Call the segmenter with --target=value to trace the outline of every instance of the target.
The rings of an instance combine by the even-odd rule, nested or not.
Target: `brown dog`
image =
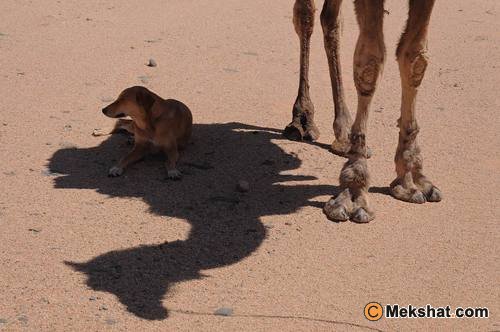
[[[178,149],[186,146],[190,138],[192,130],[192,115],[188,107],[180,101],[169,99],[165,100],[144,87],[136,86],[124,90],[115,101],[101,110],[105,115],[112,118],[120,118],[129,116],[131,120],[119,119],[110,134],[120,130],[125,130],[134,135],[135,143],[132,151],[115,166],[110,169],[108,175],[112,177],[120,176],[126,167],[144,157],[153,148],[164,152],[168,158],[166,165],[168,179],[177,179],[181,178],[181,173],[175,168],[179,155]]]

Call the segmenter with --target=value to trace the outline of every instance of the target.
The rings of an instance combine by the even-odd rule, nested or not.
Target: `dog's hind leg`
[[[177,180],[181,178],[181,173],[176,167],[179,156],[177,141],[174,139],[172,139],[168,141],[168,143],[163,145],[162,148],[167,157],[168,158],[166,162],[167,176],[170,179]]]
[[[121,119],[117,120],[114,127],[110,129],[108,128],[100,129],[102,128],[94,129],[92,135],[96,137],[103,136],[108,136],[123,130],[133,135],[134,133],[134,125],[132,120],[126,119]]]

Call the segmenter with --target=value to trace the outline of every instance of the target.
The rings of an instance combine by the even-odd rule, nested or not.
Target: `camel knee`
[[[415,87],[419,87],[424,77],[425,72],[428,65],[428,58],[425,53],[420,52],[410,60],[409,81],[411,86]]]
[[[429,59],[426,53],[425,49],[418,49],[411,51],[398,49],[397,54],[397,58],[400,65],[401,74],[411,87],[416,88],[420,86],[425,74],[428,65]]]
[[[354,80],[358,93],[362,96],[372,96],[375,91],[379,75],[382,71],[385,58],[385,48],[383,38],[382,30],[368,31],[362,30],[357,43],[354,58]]]
[[[361,96],[372,96],[375,91],[379,75],[382,69],[383,65],[383,57],[373,55],[368,57],[363,61],[356,62],[354,66],[354,79],[356,87]]]
[[[296,0],[294,8],[294,16],[293,21],[295,29],[298,35],[301,36],[305,35],[305,36],[309,37],[312,35],[314,24],[314,19],[315,7],[314,0]]]

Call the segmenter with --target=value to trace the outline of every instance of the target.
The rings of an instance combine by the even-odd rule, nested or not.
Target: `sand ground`
[[[378,218],[368,225],[329,222],[322,213],[322,204],[338,190],[338,173],[345,159],[332,155],[327,148],[333,139],[331,91],[319,24],[313,37],[311,88],[322,136],[317,144],[290,142],[280,137],[280,131],[289,121],[298,81],[298,43],[291,21],[292,1],[182,0],[120,1],[116,0],[54,1],[1,0],[0,5],[0,292],[0,330],[66,331],[70,330],[251,331],[465,330],[499,330],[499,258],[500,176],[498,98],[500,51],[500,3],[496,0],[438,0],[431,24],[429,46],[431,62],[419,96],[418,113],[426,174],[441,188],[446,198],[439,204],[410,205],[387,196],[387,187],[394,177],[393,157],[397,143],[400,83],[393,51],[403,26],[406,7],[396,0],[388,0],[385,30],[388,53],[383,79],[373,102],[368,139],[374,154],[369,163],[373,180],[371,199]],[[129,149],[126,136],[92,137],[92,129],[113,125],[99,110],[125,87],[141,84],[163,96],[178,98],[190,106],[195,116],[194,140],[182,158],[183,181],[166,181],[160,158],[148,158],[117,179],[107,178],[107,169]],[[485,306],[490,308],[490,319],[420,319],[367,321],[362,313],[365,304],[372,301],[418,305]],[[351,59],[357,32],[351,2],[346,0],[342,60],[350,109],[356,108]],[[248,194],[234,191],[239,179],[251,183]],[[220,307],[234,310],[231,318],[212,315]],[[149,57],[157,61],[158,67],[146,67]]]

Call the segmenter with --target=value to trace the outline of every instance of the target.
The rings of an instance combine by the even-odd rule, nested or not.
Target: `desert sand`
[[[369,162],[372,178],[371,201],[378,217],[370,224],[332,223],[322,214],[322,206],[338,189],[338,174],[345,160],[328,152],[332,139],[333,103],[319,20],[312,40],[311,91],[322,136],[316,144],[286,141],[280,132],[289,121],[298,83],[298,41],[292,25],[292,1],[276,0],[96,1],[53,1],[1,0],[0,5],[0,287],[0,330],[11,331],[230,331],[499,330],[500,117],[498,113],[500,4],[497,0],[438,0],[430,25],[429,48],[430,64],[418,98],[419,139],[425,162],[425,173],[444,193],[442,203],[413,205],[389,197],[387,187],[395,176],[393,160],[398,138],[400,84],[394,49],[404,24],[407,7],[398,0],[387,0],[385,24],[387,59],[382,80],[373,101],[368,138],[373,155]],[[130,148],[126,136],[92,137],[92,130],[114,124],[99,111],[125,87],[142,84],[163,97],[180,99],[193,110],[195,124],[193,141],[183,155],[179,166],[185,177],[179,182],[167,181],[161,158],[151,157],[131,168],[121,178],[107,178],[107,169]],[[489,319],[383,319],[372,323],[363,316],[364,305],[374,300],[383,304],[489,307]],[[352,78],[352,56],[358,31],[351,1],[345,1],[342,61],[347,96],[352,113],[355,108],[356,94]],[[248,193],[235,190],[240,180],[249,182]],[[146,66],[151,57],[158,63],[156,67]],[[213,315],[216,310],[231,316]]]

